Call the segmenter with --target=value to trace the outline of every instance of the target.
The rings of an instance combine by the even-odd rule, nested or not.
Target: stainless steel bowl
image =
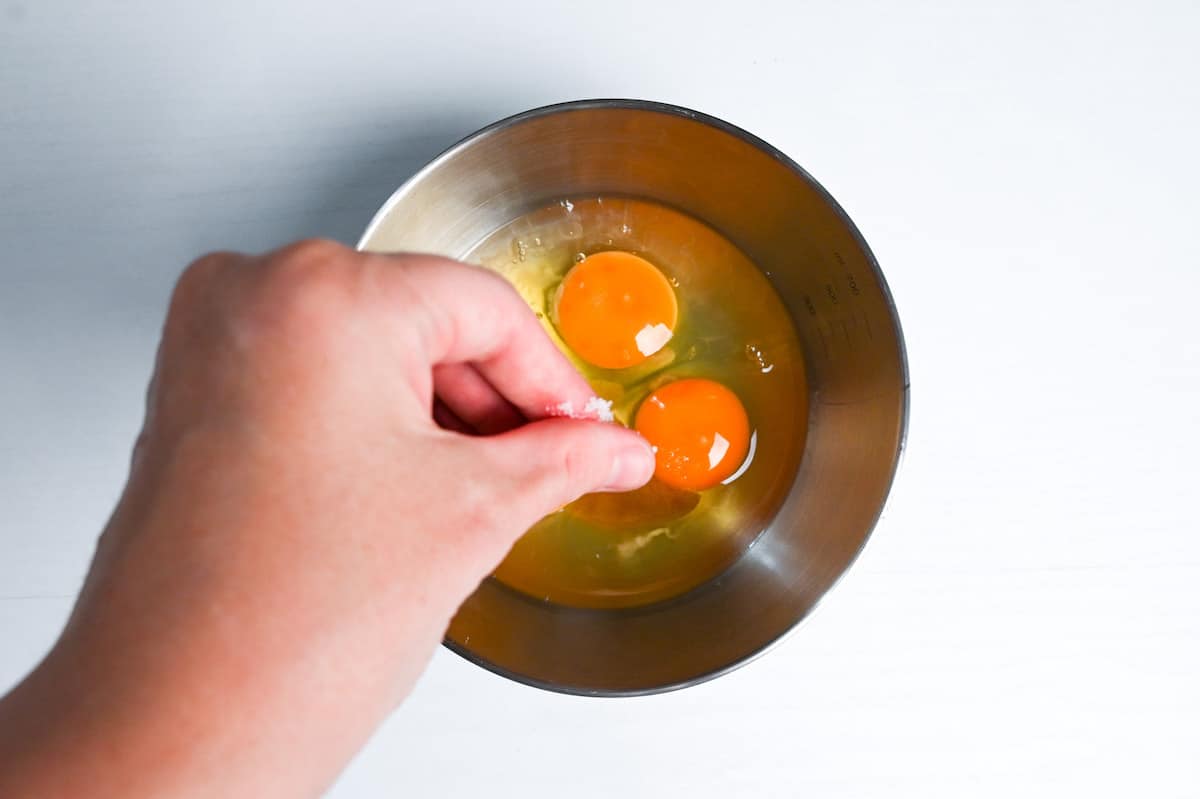
[[[580,195],[624,195],[652,200],[689,214],[726,236],[766,273],[791,314],[804,353],[811,396],[809,429],[802,460],[786,501],[753,546],[725,573],[689,593],[663,603],[622,610],[583,610],[535,601],[489,579],[466,601],[447,632],[446,645],[475,663],[516,680],[550,690],[589,695],[639,695],[681,688],[724,674],[764,652],[798,624],[856,558],[882,510],[903,446],[909,400],[906,355],[896,311],[879,266],[856,227],[826,191],[787,156],[751,134],[713,117],[664,103],[595,99],[531,110],[491,125],[455,145],[415,175],[391,197],[368,227],[359,248],[380,251],[423,251],[461,257],[496,228],[553,200]]]

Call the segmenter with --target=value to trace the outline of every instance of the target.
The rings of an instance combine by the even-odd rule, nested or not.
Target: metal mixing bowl
[[[671,601],[622,610],[577,609],[534,600],[489,579],[466,601],[447,632],[446,645],[473,662],[513,679],[550,690],[593,695],[638,695],[685,687],[728,672],[764,652],[798,624],[856,558],[882,510],[903,447],[908,404],[906,355],[896,312],[881,271],[857,228],[824,189],[788,157],[752,135],[718,119],[675,106],[642,101],[600,100],[575,102],[533,110],[493,124],[458,143],[420,171],[390,198],[367,229],[359,248],[377,251],[421,251],[461,257],[490,233],[519,216],[561,198],[585,195],[619,195],[647,199],[683,211],[725,235],[767,274],[790,313],[805,355],[810,398],[809,429],[802,460],[785,502],[752,547],[721,576]]]

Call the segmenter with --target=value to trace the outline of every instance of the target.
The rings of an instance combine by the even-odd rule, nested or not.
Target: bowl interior
[[[804,454],[786,501],[754,545],[726,573],[681,597],[651,606],[611,611],[582,610],[536,601],[488,579],[464,605],[448,630],[447,645],[483,666],[525,683],[572,693],[623,695],[663,691],[711,678],[753,658],[797,624],[848,567],[865,542],[883,506],[902,449],[907,407],[907,371],[900,329],[886,284],[869,249],[846,215],[813,179],[771,146],[719,120],[677,107],[634,101],[590,101],[540,109],[500,122],[464,140],[422,170],[390,199],[367,230],[360,247],[374,251],[421,251],[461,257],[489,233],[523,214],[562,198],[584,194],[633,196],[668,205],[706,223],[739,247],[768,277],[790,313],[803,350],[810,397],[810,420]]]

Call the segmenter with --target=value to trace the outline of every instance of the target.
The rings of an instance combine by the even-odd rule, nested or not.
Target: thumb
[[[649,444],[635,432],[615,424],[557,418],[530,423],[504,434],[482,439],[516,482],[510,502],[513,511],[523,514],[532,522],[587,493],[598,491],[629,491],[644,485],[654,473],[655,459]]]

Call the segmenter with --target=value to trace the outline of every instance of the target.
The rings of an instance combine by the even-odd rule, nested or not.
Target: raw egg
[[[704,222],[661,204],[620,196],[577,196],[556,199],[511,221],[480,242],[464,258],[504,274],[611,411],[616,422],[638,430],[657,447],[657,476],[642,488],[630,492],[588,494],[539,520],[513,547],[495,573],[496,581],[535,602],[585,608],[630,608],[668,600],[713,579],[738,560],[773,517],[789,490],[804,449],[807,396],[803,362],[794,322],[763,271],[736,246]]]
[[[658,388],[643,401],[635,417],[635,429],[655,447],[656,459],[655,477],[670,486],[695,491],[714,486],[731,476],[743,462],[749,449],[750,427],[746,412],[738,396],[720,383],[708,379],[690,378],[675,381]]]
[[[560,285],[555,299],[554,316],[559,333],[570,348],[587,362],[604,369],[619,369],[637,364],[659,351],[671,339],[677,322],[678,308],[676,297],[669,281],[653,264],[634,254],[621,251],[601,251],[586,257],[569,271]]]

